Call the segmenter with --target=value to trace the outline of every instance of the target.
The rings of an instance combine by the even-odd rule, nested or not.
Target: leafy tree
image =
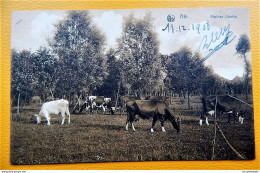
[[[52,97],[54,97],[55,88],[57,76],[56,74],[59,66],[57,57],[56,57],[52,54],[51,50],[46,47],[42,46],[39,50],[37,50],[35,54],[33,59],[31,60],[31,64],[33,67],[33,74],[35,78],[35,82],[33,84],[33,89],[34,95],[36,95],[40,96],[45,99],[46,99],[49,94]]]
[[[118,52],[111,48],[111,50],[110,48],[106,54],[107,59],[106,63],[108,76],[107,77],[104,81],[102,86],[98,89],[97,93],[100,95],[104,95],[108,97],[112,97],[114,101],[117,93],[120,88],[120,70],[119,72],[120,67],[120,63],[118,59],[117,60],[116,55]]]
[[[92,22],[88,11],[69,11],[65,19],[58,23],[56,26],[57,29],[55,33],[52,41],[50,44],[57,55],[59,60],[60,67],[58,70],[58,76],[56,86],[56,93],[59,93],[60,96],[77,93],[77,92],[81,93],[85,92],[89,93],[93,93],[97,88],[95,87],[101,86],[103,81],[107,74],[105,72],[106,70],[104,54],[104,48],[105,38],[98,29]]]
[[[244,34],[242,35],[241,35],[237,44],[236,49],[237,53],[240,54],[244,61],[245,66],[244,83],[245,86],[246,100],[248,100],[248,91],[250,80],[251,80],[250,77],[251,70],[250,69],[250,64],[246,57],[246,53],[250,51],[250,42],[248,37],[246,37],[248,36]]]
[[[226,80],[222,77],[215,73],[214,74],[214,70],[210,67],[205,67],[205,71],[203,77],[202,75],[201,90],[202,88],[201,92],[203,96],[211,95],[226,94],[225,86]]]
[[[167,73],[166,81],[168,85],[171,89],[175,90],[175,92],[184,93],[183,96],[187,94],[188,98],[188,108],[190,108],[190,94],[195,91],[200,91],[205,78],[206,72],[207,72],[205,66],[199,61],[201,60],[200,55],[196,53],[194,55],[192,52],[189,48],[184,47],[175,53],[171,54],[168,59],[168,61],[166,65]]]
[[[120,50],[119,55],[121,63],[120,70],[121,78],[123,86],[127,89],[128,93],[126,94],[138,94],[142,95],[147,94],[152,91],[157,89],[158,85],[162,82],[161,77],[161,65],[159,57],[159,44],[158,40],[157,35],[152,24],[153,19],[152,19],[150,14],[148,14],[142,19],[138,19],[131,15],[130,15],[124,19],[122,35],[118,41],[119,49]]]
[[[11,53],[12,60],[11,63],[11,94],[12,102],[13,104],[17,103],[19,106],[20,95],[21,97],[21,101],[24,103],[28,103],[32,95],[32,90],[31,85],[35,82],[34,69],[32,65],[31,66],[31,61],[34,57],[34,55],[31,51],[25,50],[19,52],[16,50],[12,50]]]

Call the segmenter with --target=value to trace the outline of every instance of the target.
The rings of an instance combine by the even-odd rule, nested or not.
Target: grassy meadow
[[[155,133],[150,132],[152,120],[140,120],[135,123],[136,133],[129,128],[129,132],[125,130],[126,115],[121,116],[118,111],[116,115],[90,114],[84,113],[80,115],[76,114],[71,114],[71,124],[68,125],[66,119],[64,125],[60,125],[61,120],[61,116],[52,116],[51,121],[51,126],[47,126],[44,117],[40,125],[36,125],[32,115],[38,112],[40,109],[27,109],[20,109],[20,118],[11,120],[11,148],[10,152],[12,164],[40,164],[63,163],[97,162],[138,161],[151,161],[174,160],[211,160],[214,135],[214,120],[211,116],[209,120],[210,125],[208,127],[204,122],[203,126],[199,126],[199,115],[195,114],[182,112],[175,110],[175,115],[182,118],[180,134],[171,125],[169,121],[165,122],[166,133],[162,132],[159,120],[154,127]],[[255,155],[254,132],[253,120],[250,118],[245,118],[245,123],[227,124],[227,118],[218,117],[218,123],[229,142],[240,154],[248,159],[254,159]],[[214,160],[241,160],[229,147],[225,142],[219,131],[217,131]],[[13,117],[16,114],[12,113]]]

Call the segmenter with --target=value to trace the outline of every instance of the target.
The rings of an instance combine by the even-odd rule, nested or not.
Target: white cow
[[[64,123],[65,117],[65,113],[67,114],[68,118],[68,124],[70,124],[70,119],[69,106],[69,102],[67,100],[61,99],[59,100],[58,100],[47,102],[43,104],[39,113],[34,115],[35,116],[37,120],[37,124],[39,124],[41,121],[41,116],[45,117],[47,121],[47,124],[49,127],[50,123],[50,114],[59,115],[57,114],[61,113],[62,119],[61,125],[65,124]]]

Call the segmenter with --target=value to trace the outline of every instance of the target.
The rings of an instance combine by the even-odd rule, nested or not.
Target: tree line
[[[248,94],[252,85],[250,66],[245,54],[250,50],[249,38],[245,35],[241,35],[236,50],[244,60],[245,64],[245,72],[243,78],[237,77],[231,81],[225,79],[215,74],[212,68],[204,65],[201,61],[202,57],[199,53],[193,51],[187,47],[183,47],[169,55],[164,55],[159,52],[159,40],[153,26],[153,19],[148,12],[143,19],[138,19],[132,14],[124,18],[122,33],[117,42],[117,47],[106,50],[106,39],[99,28],[92,22],[91,17],[88,11],[68,11],[66,17],[55,25],[56,29],[53,37],[48,42],[48,46],[42,46],[37,51],[26,50],[18,51],[13,49],[11,53],[11,100],[13,105],[17,104],[18,100],[25,104],[29,103],[33,96],[40,96],[42,100],[47,100],[51,98],[65,98],[69,100],[73,100],[77,97],[84,97],[88,95],[99,95],[110,97],[114,100],[121,95],[152,96],[150,95],[165,96],[171,96],[176,95],[188,98],[193,95],[208,95],[232,93],[235,94]]]

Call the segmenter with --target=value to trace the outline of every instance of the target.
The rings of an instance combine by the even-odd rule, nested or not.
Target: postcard
[[[12,11],[11,42],[11,115],[10,163],[14,165],[109,162],[201,160],[255,160],[255,147],[252,82],[249,9],[244,7],[228,8],[191,8],[88,10],[21,11]]]

